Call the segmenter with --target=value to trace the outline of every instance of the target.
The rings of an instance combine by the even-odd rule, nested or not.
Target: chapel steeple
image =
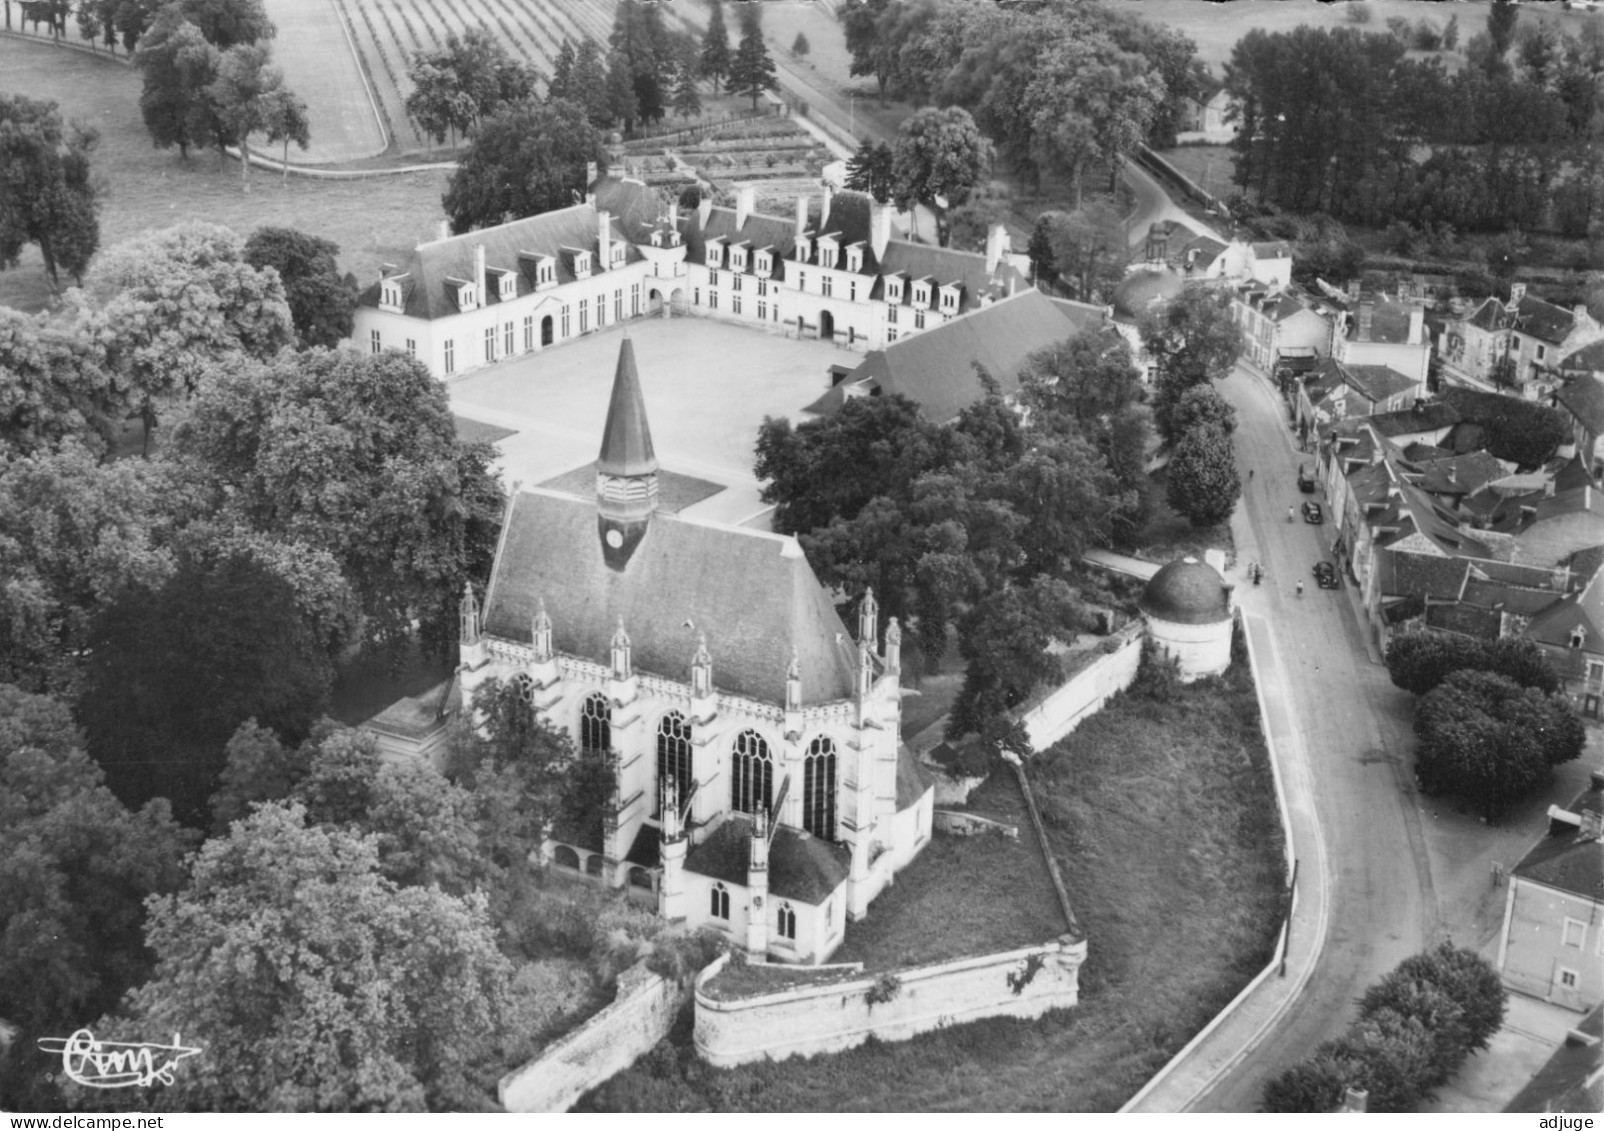
[[[601,447],[597,462],[598,531],[606,564],[613,570],[622,571],[648,528],[658,495],[658,470],[636,366],[632,340],[626,334],[621,345]]]

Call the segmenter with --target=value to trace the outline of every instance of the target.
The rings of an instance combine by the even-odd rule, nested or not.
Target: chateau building
[[[482,610],[471,589],[463,597],[460,680],[465,703],[488,678],[514,681],[538,714],[573,737],[582,756],[610,761],[614,790],[602,813],[559,821],[543,851],[551,867],[629,892],[673,921],[722,930],[752,957],[821,962],[841,943],[845,929],[931,838],[933,792],[900,737],[900,628],[893,618],[881,633],[872,593],[863,600],[854,642],[793,537],[686,521],[657,507],[660,479],[630,339],[624,338],[590,499],[541,488],[523,488],[511,500]]]

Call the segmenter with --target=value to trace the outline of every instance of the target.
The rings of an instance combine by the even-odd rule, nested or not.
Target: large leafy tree
[[[1209,526],[1228,520],[1241,493],[1241,479],[1236,467],[1234,446],[1230,435],[1214,424],[1204,423],[1185,433],[1175,445],[1167,471],[1166,491],[1169,503],[1195,527]]]
[[[442,203],[456,233],[570,205],[584,196],[587,162],[603,160],[600,139],[584,108],[573,102],[555,101],[540,105],[524,105],[507,111],[485,123],[453,175]]]
[[[287,227],[262,227],[253,232],[243,247],[245,261],[259,270],[270,266],[279,273],[299,344],[304,348],[318,346],[333,347],[351,334],[358,290],[353,276],[340,274],[337,263],[340,247],[331,241]]]
[[[640,119],[649,122],[661,121],[669,101],[675,64],[675,46],[663,24],[659,5],[631,0],[620,0],[614,10],[614,21],[609,38],[609,46],[620,56],[634,94]]]
[[[263,0],[176,0],[170,6],[176,8],[181,15],[200,29],[207,41],[223,51],[242,44],[248,44],[275,38],[276,28],[266,13]]]
[[[845,188],[871,195],[876,201],[883,204],[889,201],[893,187],[894,153],[887,142],[874,143],[870,138],[865,138],[848,163]]]
[[[1213,427],[1228,435],[1233,435],[1236,427],[1236,415],[1234,407],[1211,385],[1195,385],[1187,390],[1176,403],[1171,419],[1176,434],[1183,437],[1198,427]]]
[[[1510,679],[1520,686],[1534,688],[1546,694],[1561,690],[1560,680],[1540,645],[1524,637],[1504,637],[1494,641],[1482,641],[1456,634],[1426,631],[1393,634],[1388,644],[1386,662],[1392,682],[1398,687],[1417,695],[1424,695],[1436,688],[1453,672],[1466,669],[1490,671]]]
[[[1242,351],[1242,337],[1223,297],[1202,288],[1190,288],[1164,307],[1146,317],[1139,327],[1144,345],[1157,366],[1154,414],[1159,432],[1170,445],[1181,439],[1173,414],[1178,403],[1189,388],[1218,381],[1228,373]]]
[[[80,281],[100,240],[97,191],[91,177],[90,158],[98,142],[98,133],[77,123],[65,127],[55,103],[0,93],[0,269],[15,266],[25,244],[38,247],[52,286],[57,287],[62,270]]]
[[[987,172],[994,152],[990,141],[980,132],[969,112],[959,107],[921,109],[902,124],[894,151],[892,196],[904,211],[919,202],[940,209],[939,196],[949,208],[963,204]]]
[[[93,323],[110,368],[129,389],[134,404],[152,425],[160,412],[190,394],[211,364],[270,358],[293,341],[294,329],[282,282],[273,271],[258,270],[245,261],[242,239],[226,228],[194,222],[127,240],[105,252],[89,279],[90,292],[101,305]]]
[[[713,81],[715,95],[719,93],[721,81],[730,73],[732,60],[727,29],[721,0],[712,0],[708,24],[703,36],[699,58],[700,73]]]
[[[1490,815],[1498,814],[1548,778],[1552,766],[1579,757],[1585,742],[1585,727],[1562,693],[1546,695],[1533,688],[1525,688],[1495,672],[1464,670],[1454,672],[1418,702],[1413,729],[1420,740],[1416,753],[1416,772],[1423,789],[1430,793],[1446,792],[1459,795]]]
[[[309,143],[309,128],[306,122],[305,105],[285,85],[282,71],[271,63],[271,52],[267,44],[245,43],[230,48],[219,58],[216,76],[207,90],[220,123],[240,150],[242,183],[249,192],[250,134],[262,132],[286,141],[298,137],[303,148]]]
[[[441,50],[416,53],[407,69],[415,85],[405,104],[408,112],[437,141],[444,141],[448,130],[465,136],[475,133],[484,121],[508,108],[519,106],[531,100],[540,76],[530,67],[513,59],[502,44],[484,28],[471,28],[460,35],[450,34]]]
[[[140,106],[144,121],[157,148],[177,147],[182,158],[187,158],[190,146],[203,147],[216,140],[218,123],[209,90],[215,80],[220,53],[196,25],[185,19],[176,4],[162,9],[140,43],[133,60],[144,78]]]
[[[1123,277],[1130,255],[1124,220],[1112,205],[1103,201],[1094,201],[1070,213],[1047,212],[1038,221],[1038,227],[1045,223],[1047,254],[1044,258],[1052,276],[1072,298],[1087,302],[1102,302],[1108,299]]]
[[[152,1101],[169,1109],[311,1111],[483,1109],[499,1067],[491,1059],[510,1004],[510,965],[498,951],[484,896],[455,897],[436,888],[397,885],[383,876],[376,840],[339,827],[309,825],[301,806],[265,805],[202,848],[186,889],[151,902],[147,940],[156,957],[156,975],[132,995],[123,1011],[95,1028],[109,1039],[158,1032],[181,1032],[205,1048]]]
[[[730,91],[751,97],[753,110],[764,92],[777,89],[776,67],[768,52],[761,29],[761,7],[755,4],[743,4],[741,14],[741,38],[729,66],[728,80]]]
[[[960,637],[960,650],[967,662],[963,685],[952,709],[946,729],[949,738],[981,730],[987,723],[1023,702],[1037,685],[1062,677],[1061,661],[1047,649],[1052,640],[1068,640],[1087,627],[1085,612],[1077,593],[1061,580],[1039,575],[1026,586],[1010,586],[985,597],[967,614],[966,630]]]
[[[127,403],[105,369],[103,350],[77,326],[0,307],[0,454],[25,455],[53,448],[70,435],[98,448],[113,437]]]
[[[0,857],[0,994],[8,1021],[19,1027],[0,1058],[0,1102],[10,1109],[41,1110],[61,1104],[36,1052],[36,1037],[63,1036],[93,1020],[148,974],[151,959],[143,944],[144,897],[177,889],[182,877],[181,856],[186,843],[161,801],[135,813],[124,807],[104,786],[100,769],[84,753],[83,740],[63,702],[0,683],[0,821],[7,831],[8,848]]]
[[[127,51],[132,52],[157,13],[159,6],[150,0],[80,0],[76,13],[77,22],[82,36],[87,40],[100,40],[114,54],[119,37]]]
[[[358,598],[370,638],[393,644],[408,639],[419,625],[427,648],[446,650],[455,624],[455,599],[467,577],[487,574],[503,502],[487,445],[462,443],[457,437],[445,392],[420,362],[395,352],[373,355],[315,350],[281,356],[269,364],[218,369],[197,397],[174,450],[191,480],[209,493],[203,512],[225,515],[240,527],[274,539],[293,541],[331,555]]]

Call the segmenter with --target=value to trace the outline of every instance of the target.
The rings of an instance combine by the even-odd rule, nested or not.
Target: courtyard
[[[535,486],[592,463],[598,453],[620,346],[626,331],[632,338],[656,454],[663,470],[716,483],[725,488],[682,512],[699,521],[765,526],[769,507],[759,499],[759,483],[752,470],[757,432],[765,416],[786,416],[799,423],[802,409],[828,388],[831,364],[856,365],[863,356],[818,340],[799,340],[710,319],[682,317],[634,321],[540,353],[506,361],[456,378],[448,388],[454,414],[513,432],[496,443],[505,482]]]

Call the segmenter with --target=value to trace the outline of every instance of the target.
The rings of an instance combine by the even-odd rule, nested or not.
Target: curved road
[[[1223,243],[1230,243],[1227,237],[1176,205],[1166,191],[1154,177],[1129,159],[1124,162],[1123,177],[1135,195],[1136,205],[1128,222],[1130,244],[1134,247],[1145,241],[1149,226],[1155,221],[1168,220],[1183,224],[1194,231]]]
[[[1310,567],[1328,554],[1335,526],[1286,522],[1287,509],[1307,499],[1296,490],[1296,466],[1314,457],[1295,451],[1280,400],[1265,380],[1239,367],[1220,387],[1240,417],[1236,440],[1245,486],[1237,550],[1237,582],[1244,607],[1268,621],[1280,667],[1273,673],[1301,739],[1328,853],[1329,925],[1323,953],[1303,990],[1241,1061],[1193,1103],[1192,1110],[1243,1112],[1257,1111],[1264,1082],[1344,1030],[1364,989],[1408,955],[1435,941],[1439,931],[1438,904],[1409,766],[1411,733],[1385,669],[1371,661],[1351,607],[1352,589],[1322,590],[1314,585]],[[1246,564],[1261,562],[1266,578],[1259,588],[1245,580]],[[1297,581],[1306,583],[1303,597],[1296,596]]]

